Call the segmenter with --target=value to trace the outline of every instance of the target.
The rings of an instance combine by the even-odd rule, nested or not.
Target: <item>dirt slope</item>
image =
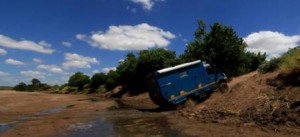
[[[223,93],[217,92],[213,93],[211,97],[202,103],[198,105],[191,110],[180,110],[181,115],[185,115],[191,118],[195,118],[205,122],[224,123],[243,123],[241,124],[253,123],[261,125],[284,125],[298,127],[300,126],[300,87],[283,87],[272,83],[280,81],[278,78],[279,73],[275,72],[271,73],[263,74],[257,72],[253,72],[236,78],[230,81],[229,86],[231,88],[231,92]],[[189,111],[190,113],[184,112]]]
[[[238,77],[234,78],[229,82],[230,92],[223,93],[216,91],[205,101],[193,106],[194,103],[186,102],[185,107],[175,110],[168,116],[168,120],[175,128],[180,129],[187,134],[194,136],[226,136],[234,137],[271,136],[282,137],[289,136],[293,137],[300,136],[300,87],[283,86],[279,83],[285,83],[279,77],[279,73],[277,72],[262,74],[258,72],[251,72],[251,73]],[[148,94],[145,93],[138,96],[129,97],[124,95],[121,101],[128,105],[138,108],[142,106],[151,106],[150,100]]]

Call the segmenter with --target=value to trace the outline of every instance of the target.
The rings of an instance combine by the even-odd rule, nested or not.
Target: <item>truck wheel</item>
[[[219,87],[220,92],[222,93],[229,92],[229,87],[227,83],[221,83]]]

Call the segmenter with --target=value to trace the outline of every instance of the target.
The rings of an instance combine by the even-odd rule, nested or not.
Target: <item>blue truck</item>
[[[227,82],[227,78],[225,74],[221,73],[217,73],[209,74],[207,69],[209,65],[205,64],[199,60],[187,63],[186,63],[172,67],[159,70],[147,76],[147,80],[148,88],[149,95],[152,101],[162,107],[173,105],[171,106],[175,106],[186,101],[190,97],[198,97],[204,94],[207,95],[215,89],[220,88],[222,92],[228,90]]]

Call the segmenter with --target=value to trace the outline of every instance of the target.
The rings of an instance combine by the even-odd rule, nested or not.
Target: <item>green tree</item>
[[[157,48],[159,49],[146,50],[140,51],[139,54],[136,71],[137,71],[140,76],[144,77],[150,73],[160,69],[172,66],[179,64],[178,63],[176,59],[176,54],[174,51],[168,50],[161,48]]]
[[[14,90],[19,91],[26,91],[27,89],[27,85],[24,83],[22,82],[20,83],[13,88]]]
[[[213,66],[215,68],[220,70],[224,72],[229,76],[234,76],[238,75],[242,73],[243,68],[241,67],[245,61],[244,58],[246,45],[242,38],[238,37],[236,33],[231,27],[227,26],[223,26],[223,25],[219,23],[216,23],[211,26],[211,30],[206,36],[204,41],[204,45],[203,49],[205,54],[203,55],[203,59]]]
[[[118,66],[116,71],[119,75],[119,80],[120,84],[127,86],[130,85],[134,84],[135,80],[136,79],[129,79],[131,76],[131,78],[135,78],[138,75],[136,71],[137,63],[138,60],[137,60],[136,56],[132,53],[128,53],[126,56],[125,60],[121,61],[120,62]]]
[[[248,54],[245,49],[247,45],[246,44],[241,37],[238,36],[231,26],[224,26],[220,23],[215,23],[210,26],[210,30],[208,33],[206,30],[206,26],[204,21],[198,21],[198,27],[195,32],[195,40],[187,44],[187,48],[184,53],[180,58],[182,62],[186,62],[201,59],[199,60],[205,61],[211,65],[213,69],[221,71],[226,73],[228,77],[239,75],[255,69],[265,60],[265,54],[256,54],[248,52]]]
[[[245,63],[243,72],[248,72],[252,71],[257,70],[259,66],[265,62],[266,58],[266,53],[263,53],[263,54],[259,52],[257,53],[250,52],[246,52],[245,57],[246,62]]]
[[[120,76],[116,71],[112,70],[108,72],[107,75],[106,84],[106,88],[110,90],[117,86],[120,82],[119,83]],[[130,79],[129,77],[128,79]]]
[[[181,63],[193,61],[201,59],[204,59],[204,54],[205,56],[204,49],[204,38],[205,38],[207,34],[206,29],[206,25],[203,20],[199,20],[197,21],[198,27],[194,33],[195,39],[195,40],[187,44],[187,48],[185,49],[184,54],[180,55],[180,59]]]
[[[136,55],[132,53],[127,54],[125,59],[118,64],[117,71],[116,71],[119,77],[118,82],[125,87],[129,87],[131,91],[131,93],[138,93],[141,91],[145,91],[146,86],[145,83],[145,79],[148,74],[160,69],[167,67],[173,66],[178,64],[179,62],[176,57],[176,53],[174,51],[168,50],[161,48],[156,48],[158,49],[144,50],[141,51]]]
[[[31,81],[32,85],[35,86],[40,86],[41,84],[40,80],[39,80],[35,78],[34,77]]]
[[[92,89],[93,90],[97,89],[99,86],[105,84],[106,82],[107,77],[106,74],[102,73],[96,73],[92,76],[91,80],[91,84],[90,85]]]
[[[89,76],[85,75],[81,72],[77,72],[71,76],[68,81],[68,85],[71,86],[78,87],[76,88],[80,91],[83,90],[84,85],[89,83],[90,81]]]

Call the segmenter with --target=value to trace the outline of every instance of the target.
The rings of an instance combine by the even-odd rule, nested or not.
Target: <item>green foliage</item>
[[[22,82],[15,86],[13,89],[17,91],[41,91],[48,90],[52,87],[50,86],[49,85],[45,83],[41,83],[38,79],[34,78],[31,81],[32,84],[26,85],[26,84]]]
[[[205,38],[207,34],[206,29],[206,25],[203,20],[198,20],[197,23],[198,23],[198,27],[195,32],[194,34],[195,36],[195,40],[191,42],[189,42],[185,51],[184,54],[180,55],[180,57],[181,63],[185,62],[196,61],[194,60],[204,59],[205,52],[204,51],[204,38]]]
[[[244,59],[246,61],[243,63],[244,65],[242,68],[241,73],[245,73],[250,72],[259,68],[259,66],[265,62],[266,58],[266,53],[263,54],[259,52],[257,53],[250,52],[246,52]]]
[[[215,23],[211,28],[211,32],[206,35],[204,43],[204,52],[203,59],[213,66],[214,67],[226,73],[226,75],[230,76],[234,76],[239,75],[242,68],[239,67],[243,64],[243,58],[245,51],[246,44],[244,43],[242,38],[238,37],[234,31],[231,27],[223,26],[219,23]]]
[[[103,93],[107,92],[106,86],[104,85],[100,85],[95,91],[95,93]]]
[[[41,84],[40,80],[39,80],[35,78],[34,77],[31,81],[32,85],[35,86],[40,86]]]
[[[120,84],[125,85],[130,85],[135,83],[135,81],[134,79],[130,79],[128,78],[133,78],[137,76],[136,68],[137,66],[138,60],[134,54],[132,53],[128,53],[126,56],[125,60],[120,62],[118,67],[117,68],[117,72],[119,75],[120,76],[119,79]]]
[[[12,90],[13,88],[14,87],[6,86],[0,86],[0,90]]]
[[[92,92],[96,90],[99,86],[105,84],[106,82],[107,77],[106,74],[102,73],[96,73],[92,76],[90,85]]]
[[[148,74],[153,72],[162,68],[173,66],[179,63],[179,60],[176,59],[176,55],[174,51],[167,50],[165,49],[160,48],[156,49],[148,50],[143,50],[139,52],[137,56],[132,53],[127,54],[125,60],[121,62],[117,68],[117,73],[118,73],[120,77],[119,81],[121,85],[125,85],[125,87],[129,87],[132,91],[133,92],[139,92],[146,88],[146,86],[144,82],[145,78]]]
[[[108,72],[106,82],[106,88],[110,90],[117,86],[119,83],[120,76],[116,71],[110,70],[112,71]]]
[[[224,72],[227,76],[232,77],[230,76],[235,76],[251,71],[256,70],[259,65],[265,60],[265,54],[260,53],[256,54],[245,51],[246,45],[242,38],[238,36],[234,30],[229,26],[224,26],[219,23],[215,23],[210,26],[210,32],[206,32],[206,24],[202,21],[198,21],[198,27],[195,32],[195,40],[187,44],[187,48],[184,53],[180,58],[183,62],[186,62],[200,59],[201,60],[205,61],[211,65],[215,69]]]
[[[300,72],[300,48],[293,48],[295,49],[290,49],[287,53],[283,55],[282,60],[282,62],[279,67],[281,72],[283,73],[287,73]]]
[[[83,90],[84,85],[89,83],[90,81],[89,76],[85,75],[81,72],[77,72],[71,76],[68,81],[68,85],[70,86],[77,87],[79,91],[82,90]]]
[[[282,58],[273,58],[269,61],[267,61],[260,65],[258,69],[260,72],[264,73],[271,72],[277,69],[278,69],[279,66],[282,62]]]
[[[14,90],[19,91],[26,91],[27,89],[27,85],[24,83],[22,82],[20,83],[13,88]]]
[[[76,92],[78,90],[77,87],[68,86],[64,86],[61,91],[64,93]]]

